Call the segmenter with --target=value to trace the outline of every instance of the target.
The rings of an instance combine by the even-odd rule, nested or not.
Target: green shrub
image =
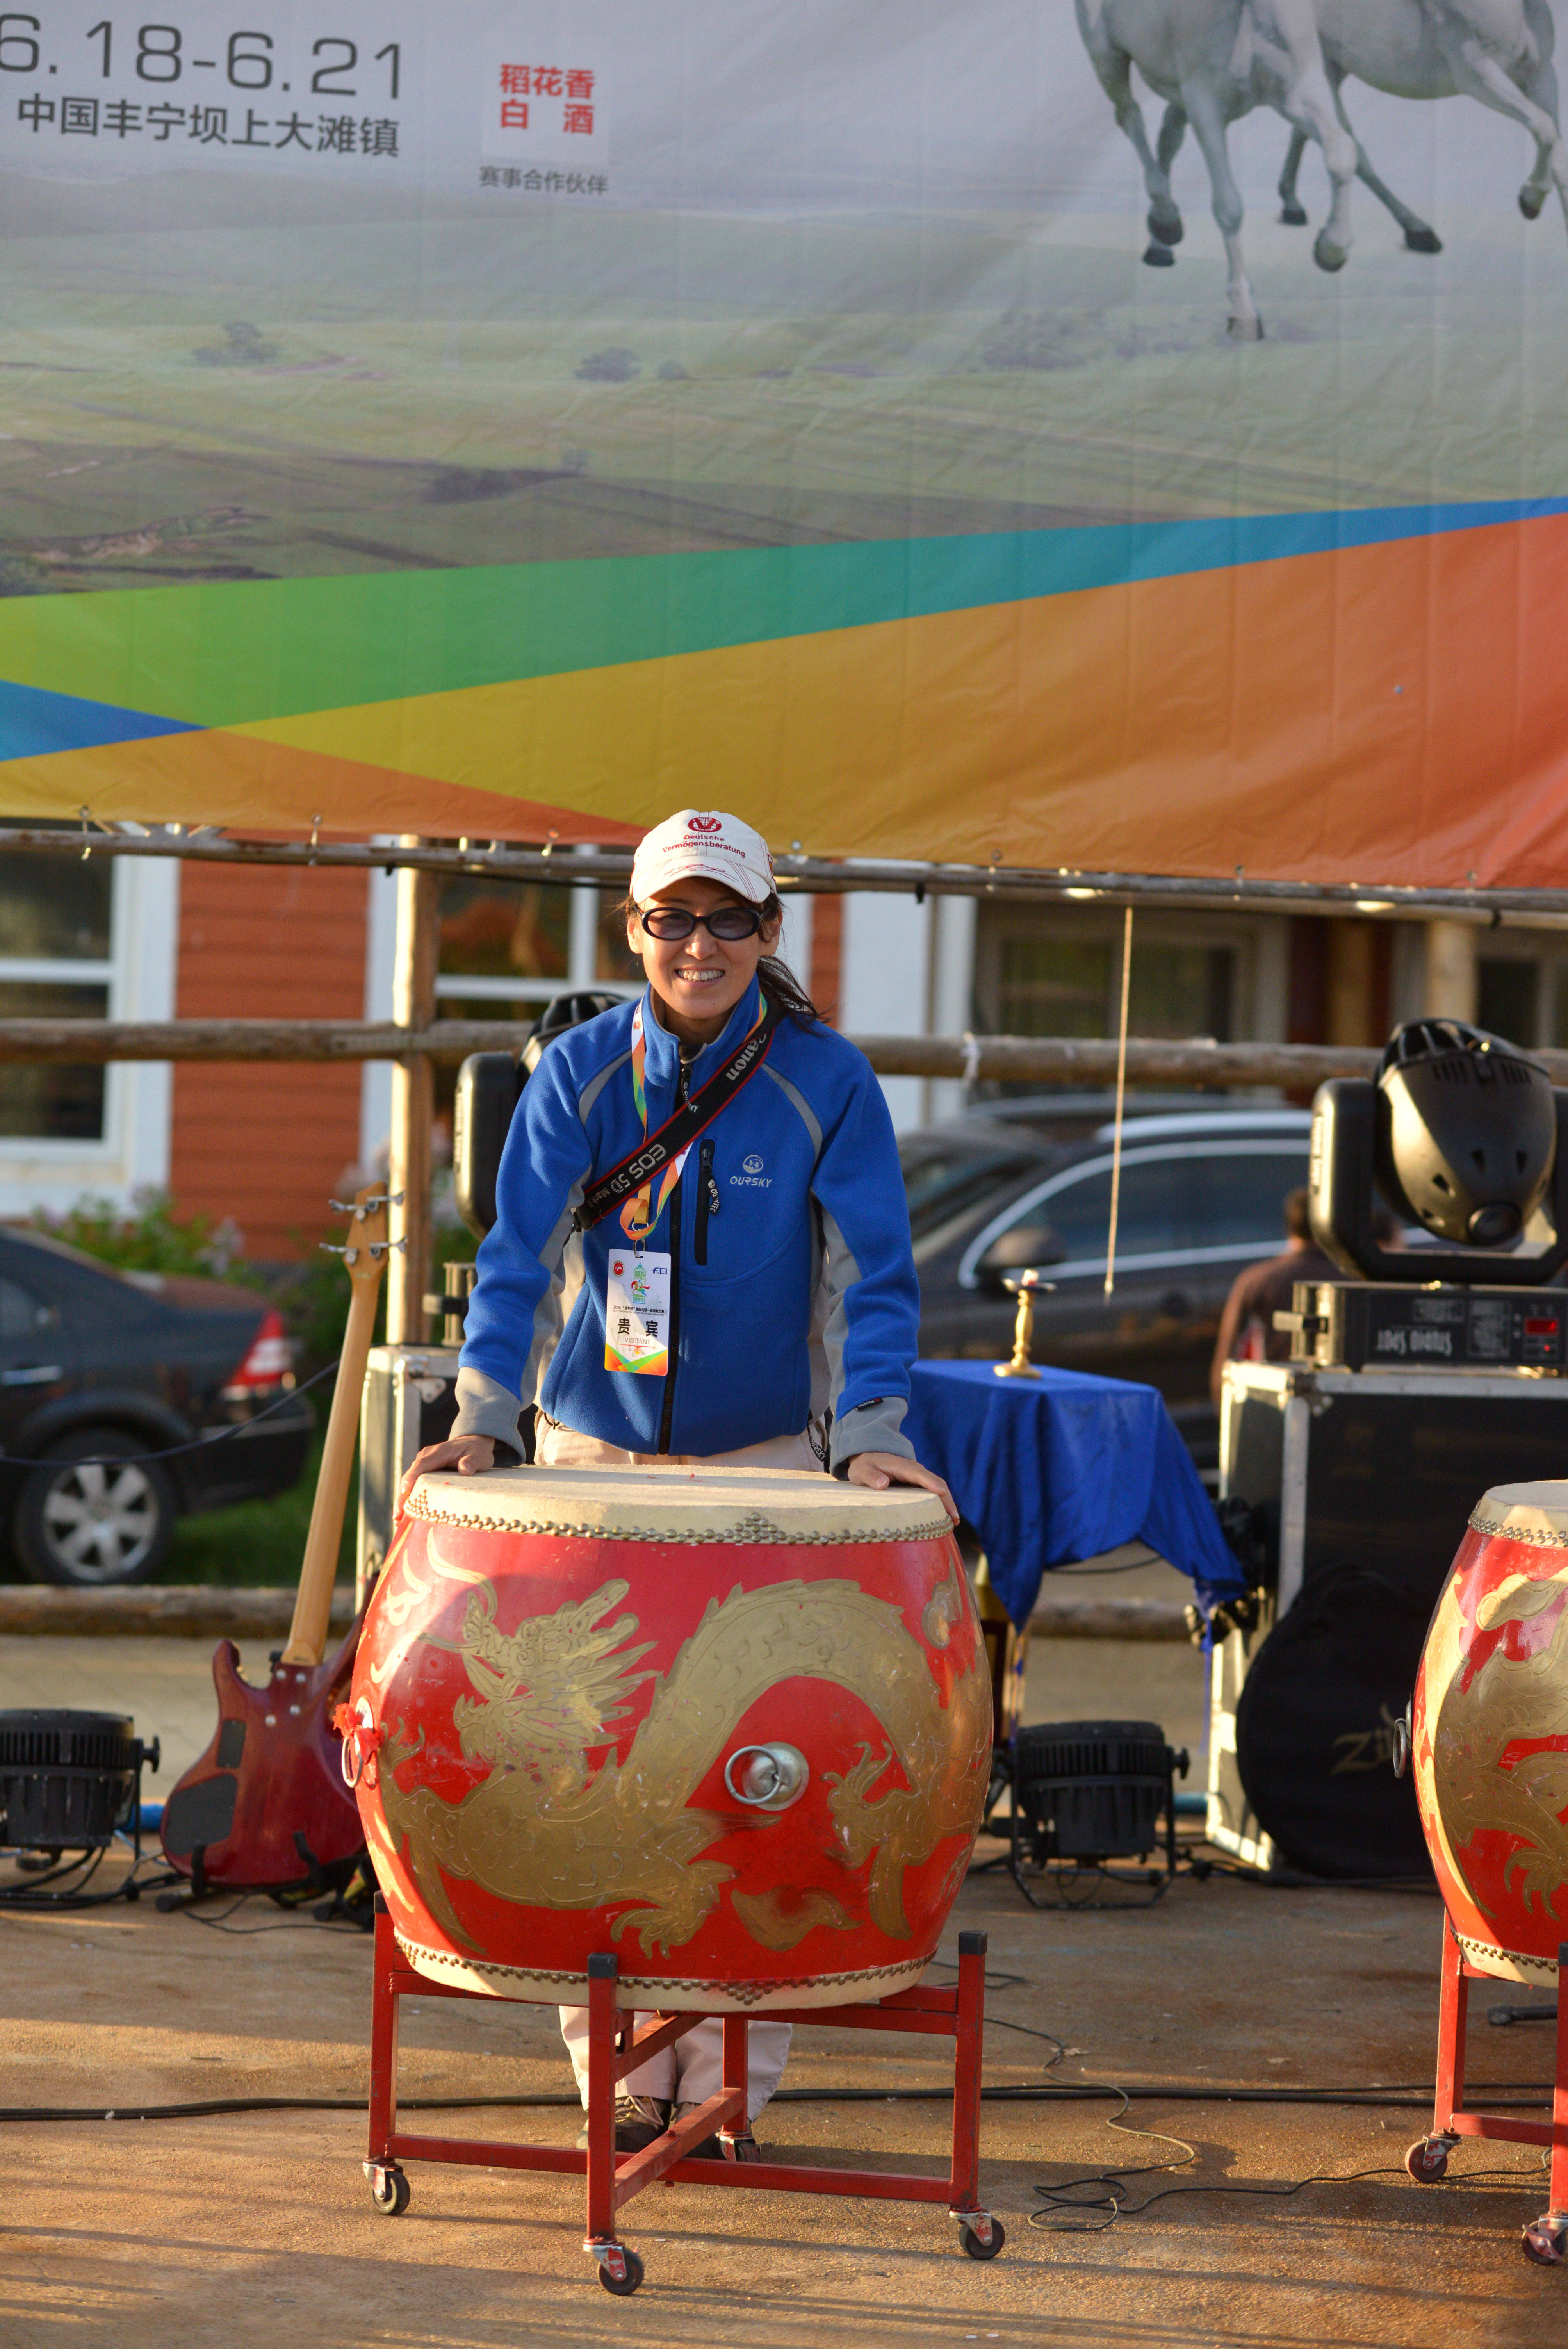
[[[201,1212],[179,1217],[170,1193],[146,1186],[134,1192],[129,1210],[105,1197],[85,1195],[58,1215],[36,1208],[29,1221],[34,1228],[121,1270],[194,1275],[221,1279],[243,1281],[242,1235],[231,1217],[215,1224]]]

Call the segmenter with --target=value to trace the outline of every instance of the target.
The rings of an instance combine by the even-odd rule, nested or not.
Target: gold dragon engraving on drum
[[[879,1752],[863,1744],[851,1770],[825,1777],[840,1853],[850,1868],[872,1861],[866,1898],[873,1922],[890,1938],[909,1938],[902,1878],[950,1836],[976,1834],[989,1768],[992,1700],[984,1649],[976,1636],[968,1667],[953,1677],[945,1707],[928,1656],[895,1606],[845,1580],[782,1582],[712,1599],[665,1678],[634,1669],[652,1643],[627,1645],[640,1626],[629,1612],[606,1621],[630,1590],[624,1579],[606,1582],[588,1599],[502,1632],[491,1582],[463,1568],[455,1577],[472,1585],[457,1645],[475,1694],[452,1707],[462,1754],[490,1764],[489,1776],[456,1803],[397,1777],[424,1744],[387,1714],[379,1786],[389,1843],[407,1859],[425,1903],[454,1940],[471,1949],[442,1878],[468,1879],[505,1900],[571,1909],[630,1902],[610,1930],[634,1932],[645,1954],[688,1942],[715,1908],[733,1868],[699,1856],[736,1821],[688,1805],[750,1706],[780,1681],[803,1676],[828,1680],[857,1695],[875,1716],[887,1743]],[[751,1938],[769,1948],[789,1947],[816,1923],[838,1925],[832,1896],[801,1893],[802,1910],[778,1914],[767,1895],[734,1902]],[[657,1682],[624,1758],[588,1762],[641,1682]],[[955,1553],[944,1588],[955,1623],[969,1608]],[[906,1784],[874,1791],[895,1762]],[[433,1539],[427,1563],[446,1572]]]
[[[1512,1578],[1484,1599],[1477,1611],[1478,1629],[1529,1623],[1556,1606],[1560,1610],[1548,1644],[1532,1655],[1512,1659],[1500,1643],[1465,1685],[1463,1670],[1456,1671],[1439,1703],[1432,1743],[1433,1779],[1439,1817],[1454,1856],[1480,1832],[1494,1830],[1521,1839],[1504,1868],[1505,1881],[1516,1879],[1525,1905],[1561,1915],[1555,1900],[1568,1881],[1568,1831],[1559,1816],[1568,1806],[1568,1750],[1547,1748],[1505,1759],[1511,1747],[1568,1733],[1568,1575],[1542,1578]],[[1496,1915],[1467,1879],[1467,1888],[1483,1914]]]

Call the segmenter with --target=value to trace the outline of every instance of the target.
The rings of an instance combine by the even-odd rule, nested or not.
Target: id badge
[[[605,1369],[662,1377],[667,1374],[672,1257],[666,1251],[612,1249],[608,1262],[605,1309]]]

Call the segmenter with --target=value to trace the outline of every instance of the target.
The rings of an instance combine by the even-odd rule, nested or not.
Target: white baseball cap
[[[631,896],[641,905],[663,889],[686,877],[700,877],[718,882],[752,904],[762,904],[774,891],[775,884],[769,851],[763,836],[736,816],[720,812],[688,809],[677,812],[645,835],[635,854],[631,878]]]

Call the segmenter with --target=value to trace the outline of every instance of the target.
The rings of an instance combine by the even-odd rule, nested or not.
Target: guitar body
[[[348,1322],[324,1447],[290,1636],[263,1688],[243,1680],[234,1643],[221,1641],[212,1664],[219,1718],[213,1739],[201,1759],[181,1777],[163,1809],[160,1835],[166,1857],[202,1897],[209,1888],[271,1891],[342,1889],[364,1844],[356,1800],[342,1775],[342,1744],[331,1715],[347,1693],[360,1633],[357,1620],[333,1657],[325,1661],[332,1595],[380,1280],[388,1251],[386,1196],[369,1185],[356,1195],[344,1257],[352,1285]]]
[[[203,1889],[331,1889],[346,1879],[365,1842],[355,1796],[341,1776],[341,1739],[332,1724],[332,1710],[347,1693],[360,1632],[356,1623],[332,1659],[315,1667],[274,1663],[265,1687],[252,1686],[239,1672],[239,1652],[231,1640],[218,1644],[212,1668],[220,1719],[210,1747],[182,1776],[165,1804],[161,1825],[163,1849],[170,1864]]]

